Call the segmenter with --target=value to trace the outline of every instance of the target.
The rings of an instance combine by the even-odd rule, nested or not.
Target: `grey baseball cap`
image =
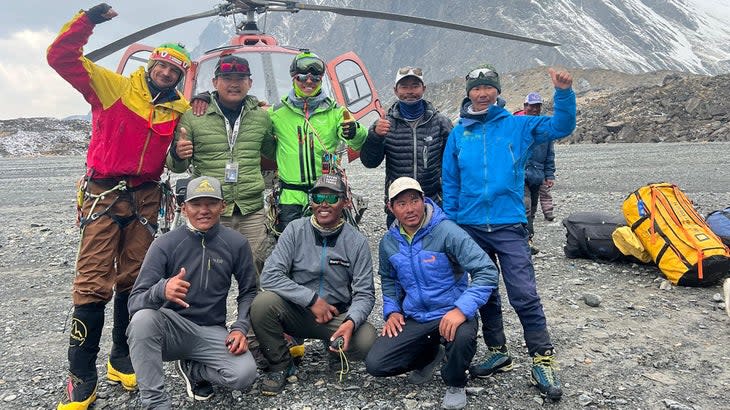
[[[185,203],[193,199],[204,197],[213,198],[221,200],[223,199],[220,182],[215,178],[207,176],[200,176],[188,182]]]

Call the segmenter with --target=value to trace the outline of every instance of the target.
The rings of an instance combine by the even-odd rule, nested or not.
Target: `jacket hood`
[[[508,111],[497,105],[493,105],[489,106],[487,113],[475,115],[468,112],[468,108],[472,105],[471,100],[467,97],[462,102],[460,112],[460,117],[459,121],[463,126],[468,127],[476,123],[488,122],[498,118],[510,115]]]
[[[425,221],[423,225],[416,233],[413,239],[415,241],[431,232],[432,229],[445,219],[447,219],[446,215],[441,208],[437,205],[429,198],[425,196],[424,200],[425,204]],[[396,236],[399,240],[403,240],[402,236],[400,233],[400,222],[396,219],[389,229],[390,233]]]

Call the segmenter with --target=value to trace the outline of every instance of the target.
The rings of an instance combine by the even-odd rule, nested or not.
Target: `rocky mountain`
[[[382,94],[391,95],[393,72],[399,66],[416,65],[425,68],[428,84],[464,76],[466,70],[483,62],[492,62],[502,72],[514,72],[543,65],[607,69],[630,73],[668,70],[700,74],[718,74],[730,72],[730,3],[714,0],[611,0],[597,1],[575,0],[519,0],[507,2],[496,0],[400,0],[309,0],[309,3],[366,9],[442,20],[558,42],[561,46],[554,48],[460,32],[391,21],[343,16],[323,12],[271,13],[259,19],[259,28],[277,37],[283,45],[309,48],[328,59],[352,49],[362,57]],[[230,18],[214,20],[201,36],[197,53],[226,43],[234,28]]]

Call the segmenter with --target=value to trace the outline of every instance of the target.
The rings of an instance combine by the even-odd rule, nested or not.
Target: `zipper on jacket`
[[[418,178],[418,163],[417,156],[417,134],[416,130],[417,126],[417,121],[409,124],[411,128],[413,145],[413,178],[417,180]]]
[[[201,239],[202,252],[201,261],[201,268],[200,275],[201,273],[200,282],[201,288],[207,289],[208,285],[208,273],[210,269],[210,260],[207,260],[205,240],[204,235]],[[207,266],[207,272],[206,269],[206,264]]]
[[[319,283],[319,287],[318,296],[322,297],[321,296],[323,293],[323,280],[326,267],[326,262],[325,264],[326,256],[327,242],[327,238],[323,236],[323,241],[321,257],[321,265]]]
[[[139,163],[137,170],[136,175],[140,175],[142,171],[143,163],[146,152],[147,149],[151,138],[152,130],[148,130],[145,142],[140,156]]]
[[[303,137],[303,132],[301,126],[297,126],[297,133],[299,148],[298,157],[299,155],[300,178],[300,182],[305,182],[305,173],[304,166],[305,162],[304,157],[304,149],[305,143]]]

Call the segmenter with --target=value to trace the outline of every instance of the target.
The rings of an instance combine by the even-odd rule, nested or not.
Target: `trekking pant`
[[[412,319],[406,319],[404,329],[395,337],[381,336],[377,338],[365,360],[367,372],[376,377],[384,377],[397,375],[422,368],[433,360],[438,352],[439,344],[445,344],[446,352],[446,361],[441,370],[442,379],[447,386],[462,387],[466,386],[468,380],[466,372],[476,351],[477,319],[473,318],[461,324],[458,328],[453,342],[445,342],[439,333],[440,320],[435,320],[423,323],[419,323]]]
[[[290,302],[271,291],[262,291],[255,297],[250,310],[251,322],[260,344],[261,351],[269,362],[271,371],[280,371],[286,369],[292,359],[283,334],[285,333],[296,338],[307,338],[325,340],[329,345],[329,339],[348,316],[348,312],[342,312],[327,323],[323,324],[315,322],[315,317],[309,309]],[[349,360],[364,360],[376,338],[376,330],[370,323],[364,322],[354,331],[346,354]]]
[[[304,216],[304,212],[305,206],[297,204],[280,204],[278,214],[278,221],[276,226],[276,230],[281,233],[291,221],[298,219]]]
[[[525,184],[525,191],[524,202],[526,211],[527,221],[527,227],[530,240],[534,235],[534,220],[539,198],[539,191],[541,185],[531,185]]]
[[[498,260],[510,304],[515,310],[523,327],[524,337],[530,355],[553,348],[547,328],[546,320],[540,298],[537,292],[535,275],[527,239],[527,232],[523,224],[501,226],[494,230],[488,231],[472,225],[461,226],[483,250]],[[482,325],[483,336],[487,346],[502,346],[506,344],[506,338],[504,333],[501,302],[499,289],[495,289],[485,305],[479,309]]]
[[[254,265],[256,269],[257,281],[263,268],[264,261],[268,255],[267,250],[263,248],[267,238],[266,225],[266,218],[264,209],[244,215],[241,214],[237,206],[231,216],[221,216],[220,220],[222,225],[238,231],[248,239],[254,258]]]
[[[173,310],[162,308],[158,310],[144,309],[135,313],[127,330],[132,362],[136,372],[140,398],[143,408],[170,408],[170,399],[165,391],[163,361],[191,360],[192,379],[203,380],[235,390],[243,390],[252,385],[256,377],[256,364],[252,354],[248,351],[240,355],[232,355],[224,344],[229,332],[224,326],[201,326],[185,318]]]
[[[540,185],[539,194],[539,200],[542,212],[545,217],[552,216],[554,212],[554,208],[553,199],[551,193],[551,187],[549,187],[544,183]]]

